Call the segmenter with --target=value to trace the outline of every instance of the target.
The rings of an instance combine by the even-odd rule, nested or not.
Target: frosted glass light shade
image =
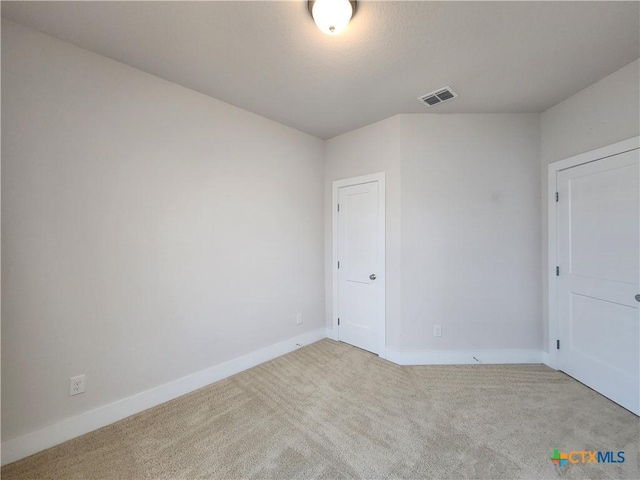
[[[313,5],[312,10],[312,16],[317,26],[322,32],[331,35],[339,34],[348,24],[353,14],[353,9],[349,0],[316,0]]]

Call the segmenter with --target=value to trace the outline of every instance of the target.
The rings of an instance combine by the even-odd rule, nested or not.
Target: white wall
[[[325,276],[327,328],[333,329],[332,278],[333,267],[332,258],[332,210],[331,201],[332,181],[385,171],[386,203],[386,289],[387,347],[400,348],[401,290],[401,250],[400,237],[401,181],[400,166],[399,123],[400,117],[396,116],[333,138],[325,142]]]
[[[438,350],[541,349],[540,264],[540,231],[538,221],[540,213],[538,152],[539,130],[538,114],[454,115],[422,115],[401,116],[402,175],[402,346],[405,351]],[[442,337],[433,337],[434,324],[442,325]]]
[[[323,141],[15,24],[2,21],[2,297],[2,437],[3,441],[283,340],[325,326],[323,288]],[[87,393],[68,397],[68,378],[83,373],[87,374]],[[304,312],[304,325],[295,325],[295,313]]]
[[[387,175],[387,347],[402,351],[481,349],[541,349],[540,269],[539,128],[538,115],[422,115],[398,116],[328,140],[325,149],[325,188],[327,325],[331,329],[331,185],[332,181],[384,170]],[[442,324],[443,337],[433,338],[433,324]]]
[[[544,348],[548,351],[548,273],[547,269],[548,255],[548,201],[547,168],[549,164],[562,159],[640,135],[640,59],[628,65],[608,76],[541,114],[541,163],[542,233],[542,252],[543,312],[544,316],[543,329]]]

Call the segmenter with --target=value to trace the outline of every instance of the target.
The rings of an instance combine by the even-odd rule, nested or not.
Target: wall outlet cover
[[[434,325],[434,333],[433,333],[435,337],[441,337],[442,335],[442,330],[441,325]]]
[[[70,388],[69,395],[72,396],[84,393],[85,391],[85,374],[75,376],[70,378]]]

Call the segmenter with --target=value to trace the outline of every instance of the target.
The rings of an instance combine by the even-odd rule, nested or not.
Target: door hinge
[[[556,266],[556,276],[559,276],[560,274],[560,270],[559,266]]]
[[[339,327],[340,325],[340,318],[338,318],[338,323],[337,321]]]
[[[560,201],[559,200],[559,192],[556,192],[555,195],[556,202]]]
[[[341,205],[337,204],[337,209],[338,213],[340,210],[340,206]]]
[[[560,340],[558,339],[556,345],[558,351],[560,348]]]
[[[338,260],[337,264],[337,268],[340,269],[340,263]]]

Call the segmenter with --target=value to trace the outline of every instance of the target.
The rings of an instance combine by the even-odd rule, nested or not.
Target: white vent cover
[[[448,86],[445,87],[435,91],[419,97],[418,100],[426,105],[426,106],[431,107],[452,99],[459,95]]]

